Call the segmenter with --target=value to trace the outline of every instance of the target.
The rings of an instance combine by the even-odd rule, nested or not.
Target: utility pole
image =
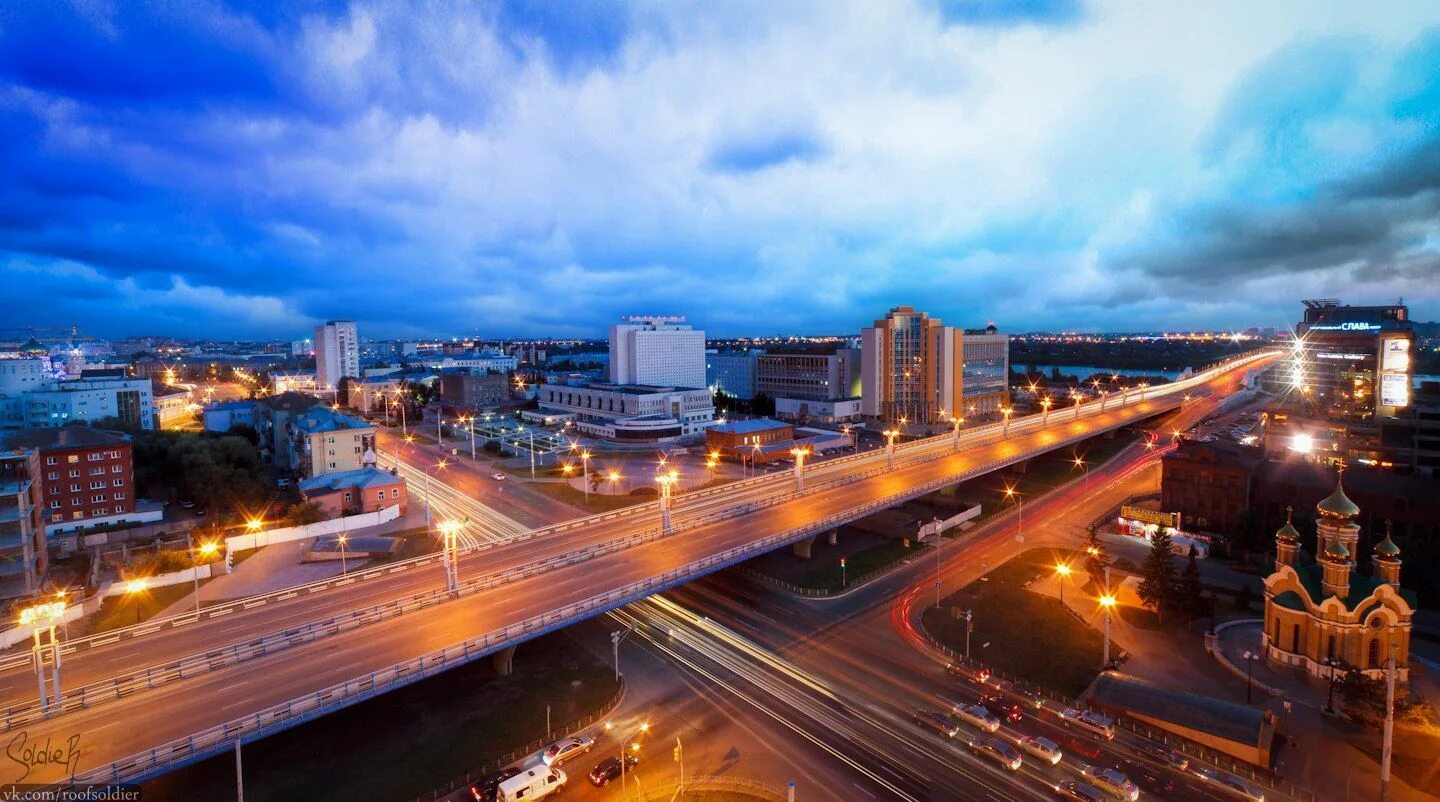
[[[1389,798],[1391,761],[1393,744],[1394,706],[1395,697],[1396,653],[1397,646],[1394,641],[1394,634],[1392,630],[1391,634],[1390,653],[1387,666],[1386,695],[1386,713],[1384,723],[1380,785],[1380,802],[1388,802]]]
[[[241,741],[237,739],[234,745],[234,749],[236,773],[237,801],[244,802],[243,779],[243,767],[241,753]]]
[[[972,610],[968,609],[965,612],[966,630],[965,653],[965,659],[968,665],[970,661],[970,645],[972,626]]]

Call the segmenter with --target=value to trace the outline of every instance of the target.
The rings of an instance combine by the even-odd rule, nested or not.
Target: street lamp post
[[[41,711],[48,714],[52,707],[58,708],[61,704],[61,648],[56,632],[56,622],[63,619],[66,606],[63,590],[56,601],[37,604],[23,609],[20,614],[19,622],[21,626],[32,626],[33,643],[32,650],[32,663],[37,678]],[[47,682],[46,651],[50,653],[50,670]]]
[[[1011,417],[1014,411],[1012,407],[1004,407],[1000,409],[1003,417],[1003,428],[1002,433],[1004,437],[1008,437],[1008,428]]]
[[[967,664],[970,662],[970,647],[972,627],[973,610],[967,609],[964,615],[966,626],[965,655],[965,660]]]
[[[891,428],[881,432],[887,438],[886,449],[887,468],[893,470],[894,468],[894,449],[895,439],[900,434],[899,430]]]
[[[342,565],[342,577],[348,576],[348,568],[346,558],[346,547],[348,540],[348,533],[342,533],[336,538],[340,549]]]
[[[470,437],[471,454],[472,462],[476,457],[476,443],[474,427],[475,417],[473,414],[468,417],[468,425]]]
[[[960,447],[960,430],[966,420],[962,417],[952,417],[952,449],[958,451]]]
[[[1099,598],[1099,602],[1104,611],[1105,616],[1103,661],[1102,670],[1108,669],[1110,662],[1110,639],[1112,611],[1116,603],[1116,599],[1110,592],[1110,570],[1108,564],[1105,568],[1104,581],[1105,587],[1103,595]]]
[[[1083,396],[1077,392],[1074,395],[1074,419],[1078,421],[1080,414],[1081,405],[1083,401]]]
[[[1083,489],[1088,492],[1088,478],[1089,464],[1083,460],[1083,458],[1077,456],[1073,462],[1074,466],[1081,468],[1083,480]]]
[[[193,585],[193,592],[195,603],[195,611],[198,617],[201,609],[198,580],[198,571],[199,563],[196,546],[191,532],[187,531],[186,536],[188,548],[192,563],[191,569]],[[218,550],[218,545],[213,542],[208,542],[201,545],[198,551],[199,555],[209,556],[215,554]],[[261,522],[257,520],[247,521],[247,529],[253,532],[260,528]]]
[[[441,535],[444,553],[446,584],[446,591],[453,595],[458,594],[459,589],[458,566],[458,533],[464,527],[460,521],[452,520],[447,520],[439,523],[437,528]]]
[[[804,475],[803,471],[805,458],[812,452],[809,447],[794,448],[790,452],[795,461],[794,470],[795,485],[797,493],[803,493],[804,489]]]
[[[430,485],[431,471],[445,468],[447,464],[445,460],[441,459],[438,463],[424,470],[425,482],[424,490],[425,500],[426,525],[429,526],[431,521],[431,498]]]
[[[1039,402],[1043,410],[1042,426],[1048,427],[1050,410],[1053,402],[1051,398],[1047,396]]]
[[[590,452],[587,450],[581,452],[579,456],[582,462],[583,476],[583,486],[585,503],[588,507],[589,495],[589,487],[590,483],[588,469],[588,463],[592,456]]]
[[[671,499],[673,487],[678,480],[678,473],[673,469],[667,473],[657,476],[656,480],[661,486],[660,508],[662,521],[662,534],[668,536],[671,532]]]
[[[1070,575],[1072,571],[1069,565],[1064,563],[1058,563],[1055,569],[1056,573],[1059,577],[1059,598],[1062,605],[1064,604],[1064,593],[1065,581]]]
[[[1020,542],[1024,541],[1023,532],[1023,495],[1016,491],[1015,486],[1006,486],[1004,494],[1006,498],[1015,499],[1017,503],[1017,536]]]
[[[852,447],[852,453],[858,453],[858,438],[849,424],[844,424],[842,427],[842,433],[850,440]]]
[[[138,625],[141,621],[140,602],[140,595],[148,586],[148,582],[143,578],[136,578],[128,581],[125,586],[125,595],[133,597],[135,601],[136,624]]]
[[[437,419],[437,445],[443,449],[444,445],[442,428],[443,424],[443,412],[437,401],[436,413]]]
[[[1393,629],[1390,634],[1390,646],[1387,664],[1386,691],[1386,708],[1383,733],[1380,784],[1380,802],[1388,802],[1390,795],[1390,774],[1393,743],[1394,709],[1395,698],[1397,645],[1394,640]]]
[[[1243,651],[1243,657],[1246,662],[1247,670],[1247,690],[1246,701],[1247,705],[1252,704],[1253,696],[1253,665],[1259,654],[1248,651]]]
[[[621,770],[622,790],[622,798],[628,797],[628,790],[626,786],[627,748],[631,751],[638,752],[639,746],[638,737],[649,730],[649,722],[643,722],[634,735],[622,740],[619,757]]]

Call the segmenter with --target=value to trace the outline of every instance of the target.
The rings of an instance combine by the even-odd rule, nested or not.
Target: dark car
[[[981,704],[994,715],[1003,721],[1018,722],[1023,718],[1022,707],[1019,703],[1011,701],[998,694],[982,697]]]
[[[1058,742],[1067,752],[1082,756],[1092,760],[1098,759],[1102,753],[1098,746],[1082,738],[1071,736],[1069,737],[1059,737]]]
[[[1054,786],[1055,796],[1074,802],[1108,802],[1108,795],[1099,789],[1089,785],[1075,781],[1064,781]]]
[[[596,787],[602,787],[621,776],[621,767],[620,758],[611,757],[602,761],[594,767],[588,776],[589,781]],[[638,762],[638,758],[634,754],[629,753],[625,755],[625,771],[633,769]]]
[[[1174,792],[1176,785],[1173,779],[1156,769],[1136,761],[1123,760],[1117,768],[1128,776],[1137,785],[1143,790],[1152,794],[1167,795]]]
[[[499,784],[521,773],[521,768],[509,767],[498,771],[486,776],[469,788],[469,793],[476,802],[496,802]]]
[[[969,683],[978,685],[986,683],[991,675],[990,669],[982,664],[976,664],[968,665],[956,663],[949,663],[946,669],[951,675]]]
[[[1160,744],[1147,744],[1135,748],[1138,753],[1156,760],[1179,771],[1186,771],[1189,766],[1189,758],[1184,755]]]

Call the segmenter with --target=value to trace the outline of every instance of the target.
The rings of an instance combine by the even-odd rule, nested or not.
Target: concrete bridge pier
[[[826,536],[826,541],[828,545],[833,546],[837,545],[838,541],[838,529],[831,529]]]
[[[1010,469],[1019,474],[1026,474],[1030,460],[1026,459],[1016,463],[1010,466]]]
[[[516,646],[510,646],[492,655],[492,661],[493,667],[497,675],[507,676],[513,673],[513,663]]]
[[[808,559],[812,558],[812,548],[817,536],[812,536],[793,543],[793,551],[796,556],[802,559]]]

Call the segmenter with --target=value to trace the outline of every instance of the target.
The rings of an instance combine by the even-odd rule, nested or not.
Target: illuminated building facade
[[[971,416],[996,411],[1008,401],[1008,337],[992,327],[981,330],[960,330],[909,306],[898,306],[861,333],[861,415],[893,423],[904,422],[925,424],[949,421],[951,416]]]

